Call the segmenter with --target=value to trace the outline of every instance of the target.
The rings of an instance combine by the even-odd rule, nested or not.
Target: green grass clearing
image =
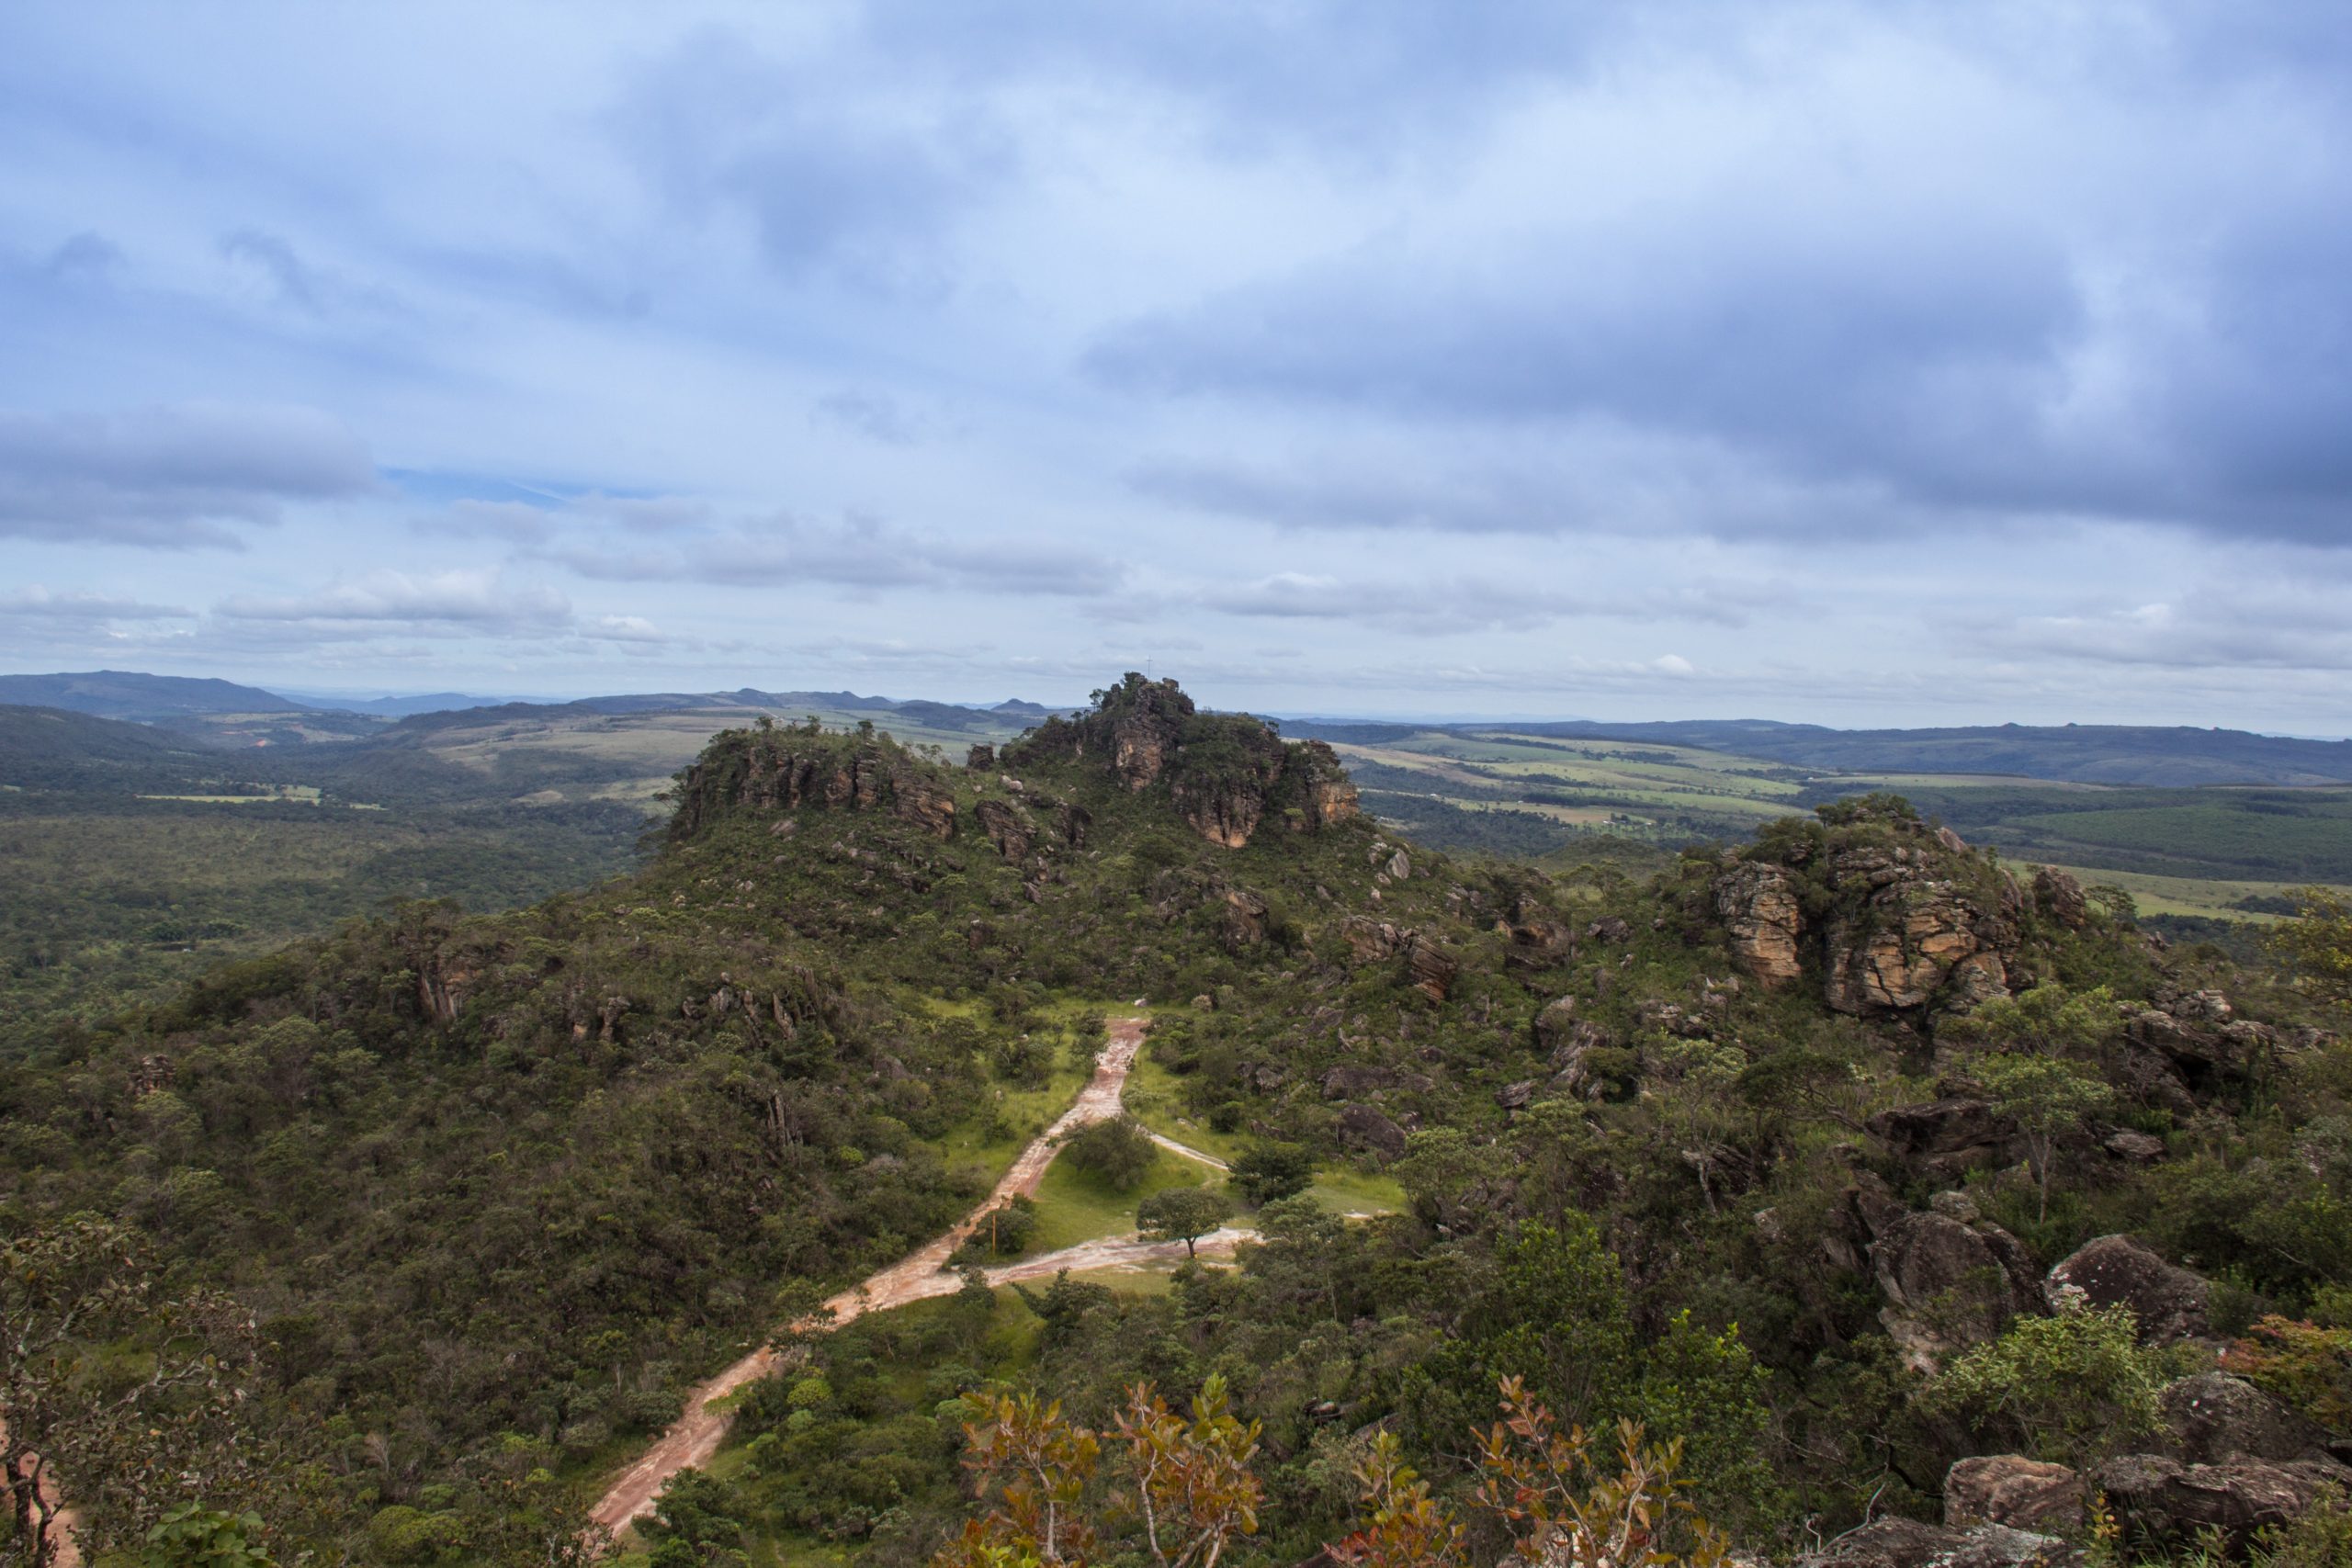
[[[1054,1251],[1083,1242],[1135,1234],[1136,1207],[1142,1200],[1157,1192],[1181,1187],[1200,1187],[1216,1173],[1196,1163],[1159,1149],[1142,1181],[1131,1191],[1121,1192],[1058,1158],[1046,1170],[1036,1195],[1037,1224],[1028,1250],[1032,1255]]]

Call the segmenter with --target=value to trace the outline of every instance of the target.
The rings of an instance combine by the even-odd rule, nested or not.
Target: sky
[[[1147,665],[1218,706],[1362,716],[1766,717],[1849,726],[2128,721],[2352,734],[2352,6],[2329,3],[1487,5],[1481,0],[899,4],[343,6],[24,0],[0,10],[0,668],[206,674],[303,690],[555,695],[754,687],[1064,703]]]

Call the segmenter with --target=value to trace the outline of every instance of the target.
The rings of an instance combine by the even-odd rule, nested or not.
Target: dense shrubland
[[[1672,1444],[1674,1495],[1752,1551],[1787,1556],[1890,1515],[1934,1519],[1954,1461],[2008,1452],[2092,1467],[2156,1434],[2148,1407],[2209,1341],[2331,1440],[2351,1439],[2352,1072],[2323,909],[2290,975],[2242,971],[2211,950],[2157,951],[2118,909],[1941,840],[1898,800],[1848,802],[1772,826],[1736,856],[1694,851],[1653,880],[1447,860],[1349,812],[1321,759],[1134,679],[987,766],[948,771],[874,737],[775,728],[729,733],[682,779],[678,829],[630,881],[492,918],[420,905],[209,976],[173,1001],[53,1042],[0,1088],[0,1228],[35,1237],[101,1213],[148,1246],[155,1289],[252,1313],[251,1425],[301,1437],[256,1506],[280,1540],[388,1562],[531,1559],[532,1537],[501,1521],[560,1512],[675,1408],[681,1387],[820,1295],[944,1227],[1075,1079],[1071,1049],[1110,998],[1149,998],[1173,1115],[1237,1144],[1233,1195],[1262,1238],[1233,1269],[1185,1267],[1157,1294],[1072,1278],[875,1315],[801,1345],[743,1399],[725,1464],[674,1484],[647,1545],[664,1568],[784,1541],[910,1565],[966,1537],[967,1420],[1032,1393],[1096,1436],[1136,1423],[1138,1383],[1252,1427],[1253,1529],[1229,1533],[1224,1562],[1284,1562],[1351,1535],[1374,1560],[1422,1561],[1450,1541],[1490,1562],[1515,1526],[1476,1498],[1500,1460],[1483,1441],[1508,1383],[1587,1443],[1556,1492],[1588,1505]],[[2147,1344],[2145,1317],[2052,1310],[2039,1276],[2092,1239],[2120,1232],[2203,1277],[2197,1340]],[[1299,1190],[1350,1165],[1401,1181],[1405,1212],[1351,1223]],[[1114,1190],[1150,1147],[1115,1123],[1075,1152]],[[988,1525],[966,1549],[1013,1562],[1035,1547]],[[1124,1472],[1111,1466],[1079,1488],[1088,1510]],[[1148,1553],[1114,1507],[1103,1538]],[[2129,1551],[2164,1549],[2143,1518]]]

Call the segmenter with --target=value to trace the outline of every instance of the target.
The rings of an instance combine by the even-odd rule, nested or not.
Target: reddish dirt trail
[[[1148,1019],[1130,1017],[1109,1020],[1109,1040],[1096,1059],[1095,1073],[1069,1110],[1024,1149],[972,1215],[933,1242],[824,1303],[837,1325],[863,1314],[956,1292],[963,1281],[945,1269],[946,1260],[988,1211],[1015,1195],[1034,1195],[1063,1134],[1076,1128],[1119,1115],[1125,1081],[1148,1025]],[[679,1420],[615,1480],[590,1517],[616,1532],[649,1513],[662,1487],[680,1470],[706,1465],[723,1443],[731,1417],[708,1406],[774,1371],[779,1359],[775,1351],[764,1345],[691,1391]],[[990,1283],[1049,1276],[1059,1268],[1127,1267],[1176,1258],[1182,1244],[1148,1244],[1129,1240],[1090,1243],[989,1271]],[[1221,1238],[1247,1233],[1220,1232],[1198,1244],[1210,1250]],[[1177,1151],[1214,1165],[1219,1163],[1176,1145]]]

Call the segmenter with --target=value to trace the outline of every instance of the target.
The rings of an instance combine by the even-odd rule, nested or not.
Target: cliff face
[[[1269,819],[1293,831],[1316,831],[1356,815],[1356,796],[1330,749],[1319,742],[1287,743],[1267,724],[1250,716],[1203,714],[1173,681],[1152,682],[1130,671],[1120,684],[1096,694],[1092,708],[1073,720],[1052,719],[1004,750],[1001,761],[1009,767],[1099,759],[1107,773],[1132,794],[1163,787],[1180,816],[1206,840],[1230,850],[1244,847]]]

